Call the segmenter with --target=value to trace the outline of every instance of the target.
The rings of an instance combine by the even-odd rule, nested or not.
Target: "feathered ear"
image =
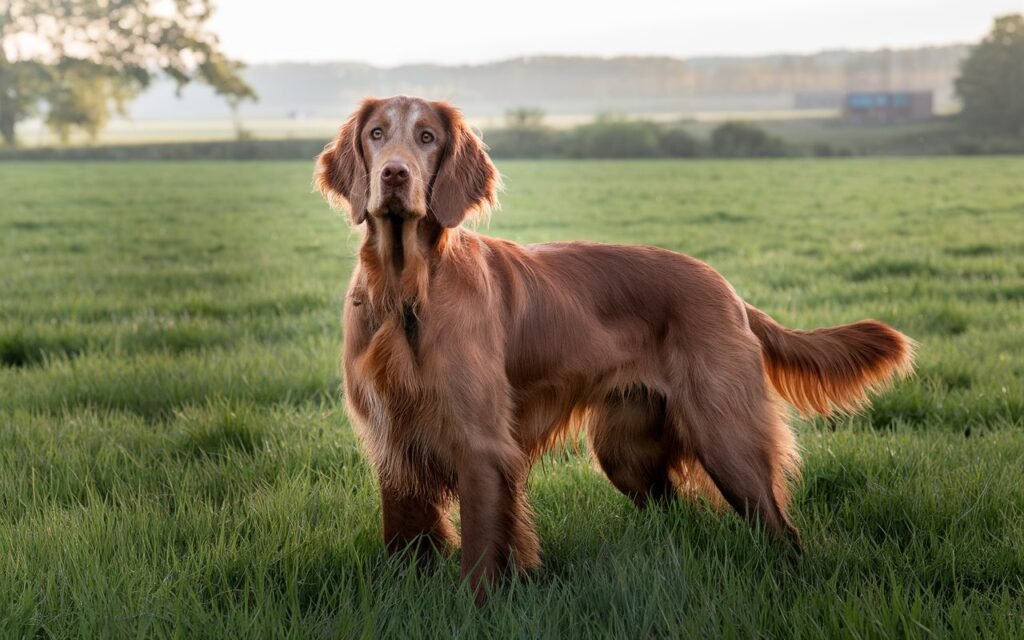
[[[495,206],[497,202],[498,173],[487,154],[483,143],[465,122],[460,112],[448,103],[433,103],[447,126],[447,144],[430,194],[429,211],[441,225],[447,228],[458,227],[470,212]]]
[[[369,189],[367,174],[362,152],[361,137],[362,128],[378,101],[374,99],[366,99],[341,127],[336,138],[327,144],[317,160],[314,176],[314,184],[330,205],[334,208],[348,208],[354,224],[358,225],[365,220]]]

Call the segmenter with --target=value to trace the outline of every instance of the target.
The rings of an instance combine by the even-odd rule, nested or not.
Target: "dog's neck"
[[[386,314],[397,312],[403,314],[414,313],[423,306],[427,299],[431,269],[448,239],[449,232],[431,219],[421,217],[411,218],[390,214],[385,216],[368,216],[366,233],[359,252],[361,265],[366,278],[367,293],[375,313]]]

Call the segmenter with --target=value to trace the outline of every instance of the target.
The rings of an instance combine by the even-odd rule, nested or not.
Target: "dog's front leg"
[[[501,455],[494,451],[469,451],[459,463],[458,476],[462,532],[462,551],[461,572],[474,594],[478,607],[486,602],[490,588],[501,575],[513,569],[520,573],[539,564],[539,547],[526,494],[528,467],[525,456],[517,450]]]
[[[512,504],[511,487],[495,461],[472,455],[460,465],[458,477],[463,545],[462,549],[461,574],[473,592],[478,606],[483,605],[488,596],[488,591],[509,563],[511,551],[508,535]]]

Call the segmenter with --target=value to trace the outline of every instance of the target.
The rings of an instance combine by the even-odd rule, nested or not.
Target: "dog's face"
[[[327,145],[318,160],[315,180],[318,187],[331,204],[346,204],[356,225],[363,222],[366,216],[383,217],[390,215],[408,219],[432,217],[444,227],[456,227],[471,211],[495,204],[498,176],[479,139],[468,127],[457,110],[447,104],[402,96],[385,99],[367,99],[341,128],[336,139]]]
[[[369,186],[368,214],[380,217],[389,213],[405,217],[422,217],[427,215],[427,190],[435,175],[442,151],[447,143],[446,127],[436,110],[428,103],[420,99],[394,98],[374,105],[360,133],[363,159],[368,170]]]

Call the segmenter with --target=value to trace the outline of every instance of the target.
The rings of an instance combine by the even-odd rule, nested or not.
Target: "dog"
[[[318,157],[313,183],[333,207],[348,208],[352,224],[364,230],[345,304],[343,361],[346,407],[379,480],[385,545],[392,553],[411,546],[420,552],[459,545],[448,511],[457,500],[461,523],[461,572],[480,604],[501,574],[526,572],[540,563],[539,544],[526,488],[531,465],[550,447],[583,431],[596,461],[612,484],[640,507],[682,494],[721,500],[799,548],[799,533],[789,520],[790,484],[799,474],[799,456],[780,396],[805,415],[855,411],[867,402],[867,395],[912,370],[913,342],[882,322],[870,320],[807,332],[787,329],[742,299],[722,276],[700,260],[659,248],[574,242],[523,245],[482,235],[461,226],[465,220],[495,207],[500,178],[480,139],[451,104],[400,96],[365,100]]]

